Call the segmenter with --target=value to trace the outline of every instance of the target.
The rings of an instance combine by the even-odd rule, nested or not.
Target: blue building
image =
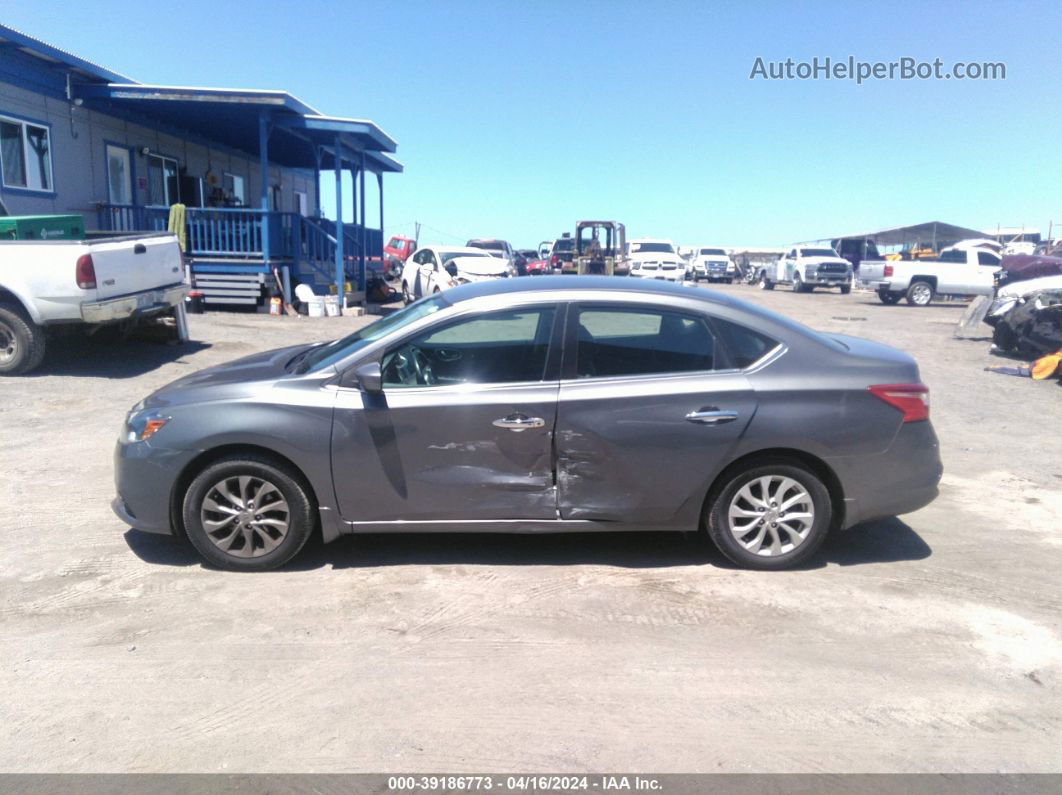
[[[239,304],[255,302],[274,288],[277,275],[290,288],[290,279],[311,283],[319,294],[348,282],[356,293],[365,289],[366,267],[382,258],[383,174],[403,170],[394,157],[397,143],[372,121],[326,116],[285,91],[145,85],[12,29],[0,25],[0,211],[12,215],[81,213],[89,230],[113,232],[166,230],[172,204],[186,206],[186,251],[197,286],[205,286],[209,299]],[[337,185],[335,207],[326,208],[334,219],[352,207],[355,223],[338,226],[323,216],[318,188],[323,173]],[[374,227],[368,223],[364,183],[375,176],[380,206],[371,210]],[[351,172],[353,190],[340,191],[342,171]]]

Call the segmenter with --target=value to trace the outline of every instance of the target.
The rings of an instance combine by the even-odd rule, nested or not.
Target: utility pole
[[[415,223],[415,248],[419,248],[419,241],[420,231],[421,225],[419,221]]]

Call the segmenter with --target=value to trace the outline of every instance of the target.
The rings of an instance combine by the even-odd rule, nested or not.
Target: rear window
[[[759,332],[726,320],[716,318],[714,322],[735,366],[741,369],[748,367],[760,359],[780,344],[772,338]]]
[[[569,238],[563,238],[557,240],[554,244],[553,250],[556,252],[569,252],[573,250],[573,239]]]

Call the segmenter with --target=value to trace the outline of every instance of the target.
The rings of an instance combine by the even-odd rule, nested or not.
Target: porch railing
[[[188,256],[204,258],[258,259],[264,257],[263,236],[264,219],[268,216],[269,251],[271,260],[287,260],[298,270],[307,268],[319,274],[322,280],[334,275],[337,225],[328,219],[304,217],[297,213],[266,211],[248,208],[189,208],[185,212]],[[364,229],[354,223],[341,226],[344,244],[344,269],[347,279],[358,289],[365,289],[365,273],[362,262],[377,268],[382,256],[382,230]],[[97,221],[100,230],[115,232],[163,231],[168,228],[169,207],[102,204],[98,206]]]

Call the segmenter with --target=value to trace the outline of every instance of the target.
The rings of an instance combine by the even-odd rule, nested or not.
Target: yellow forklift
[[[573,272],[579,275],[628,275],[629,269],[626,253],[625,228],[623,224],[612,221],[588,221],[577,221],[575,236],[575,247],[573,259]]]

